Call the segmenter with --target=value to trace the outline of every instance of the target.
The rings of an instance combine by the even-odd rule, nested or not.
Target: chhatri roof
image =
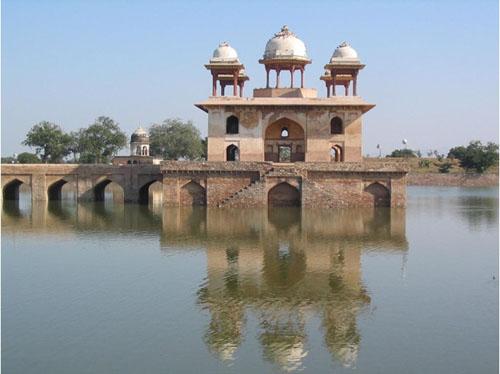
[[[218,47],[214,50],[212,59],[210,60],[210,64],[217,63],[235,63],[239,64],[238,54],[235,49],[230,46],[228,42],[221,42]]]
[[[360,63],[360,61],[356,50],[350,46],[347,42],[344,41],[336,48],[330,60],[330,63],[340,62],[349,63],[347,62],[356,63]]]
[[[309,59],[304,42],[298,38],[294,33],[290,31],[286,25],[281,28],[281,31],[275,34],[266,44],[263,60],[286,59],[295,59],[309,61]]]

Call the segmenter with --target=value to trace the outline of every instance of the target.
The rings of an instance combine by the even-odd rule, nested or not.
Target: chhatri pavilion
[[[358,94],[358,75],[364,67],[355,49],[345,42],[338,46],[324,66],[325,72],[320,78],[325,84],[326,95],[320,98],[316,89],[305,87],[306,66],[312,63],[304,43],[286,25],[267,42],[262,58],[258,60],[265,70],[265,87],[254,89],[252,97],[244,97],[244,85],[249,79],[235,49],[225,42],[217,47],[205,68],[210,71],[212,78],[211,97],[195,105],[208,114],[208,162],[184,162],[166,161],[162,163],[164,190],[164,201],[173,205],[188,205],[202,202],[207,205],[224,206],[300,205],[305,206],[404,206],[406,199],[406,168],[385,162],[362,162],[362,116],[376,106],[363,100]],[[290,85],[285,88],[279,79],[288,74]]]

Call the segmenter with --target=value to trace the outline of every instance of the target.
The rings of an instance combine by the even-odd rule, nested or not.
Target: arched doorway
[[[237,146],[233,144],[230,144],[226,149],[226,161],[239,161],[239,150]]]
[[[390,191],[384,186],[377,182],[371,184],[365,188],[365,191],[368,195],[368,197],[375,207],[390,207]]]
[[[191,181],[182,186],[180,193],[180,206],[201,206],[206,205],[206,193],[205,189],[198,183],[194,181]]]
[[[268,206],[301,206],[301,198],[299,190],[286,182],[283,182],[278,184],[268,191]]]
[[[290,162],[305,161],[305,137],[303,128],[297,123],[287,118],[283,118],[267,126],[265,133],[265,161],[280,162]]]
[[[330,150],[330,158],[331,162],[342,162],[343,160],[343,151],[341,146],[337,145],[333,145]]]

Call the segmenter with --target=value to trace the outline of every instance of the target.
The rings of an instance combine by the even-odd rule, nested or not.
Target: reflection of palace
[[[159,233],[162,250],[184,248],[188,250],[205,250],[207,255],[207,278],[198,291],[198,304],[211,315],[203,338],[209,349],[222,360],[233,360],[243,340],[247,317],[250,310],[258,321],[258,339],[264,357],[284,369],[300,368],[308,350],[308,333],[306,323],[311,317],[320,318],[324,343],[334,360],[348,366],[354,363],[358,355],[361,339],[357,324],[357,315],[370,304],[370,297],[363,286],[360,264],[361,255],[365,249],[405,254],[408,247],[405,234],[405,211],[399,209],[304,210],[295,208],[239,210],[192,208],[154,209],[142,206],[94,204],[34,204],[29,211],[4,202],[2,214],[3,233],[17,232],[43,234],[71,235],[83,231],[117,233],[136,236],[138,232]]]
[[[372,248],[405,254],[407,247],[405,232],[405,212],[400,210],[343,210],[323,212],[292,210],[249,210],[243,211],[207,210],[164,210],[162,246],[167,247],[185,247],[207,246],[207,281],[199,289],[199,304],[210,313],[211,319],[204,338],[211,351],[223,360],[232,360],[243,339],[247,309],[253,310],[258,317],[260,330],[258,334],[264,357],[285,369],[299,368],[307,352],[307,333],[305,327],[307,318],[313,314],[322,320],[324,342],[334,359],[347,366],[353,364],[357,357],[361,338],[356,323],[357,313],[371,302],[361,280],[360,258],[363,250]]]

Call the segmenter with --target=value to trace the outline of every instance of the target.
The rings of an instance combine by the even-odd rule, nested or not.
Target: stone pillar
[[[353,80],[353,96],[357,96],[357,71],[354,75]]]
[[[239,85],[239,96],[242,97],[243,97],[243,93],[244,83],[243,80]]]
[[[304,88],[304,67],[301,67],[300,71],[301,73],[301,88]]]
[[[46,177],[45,174],[33,174],[31,177],[31,183],[32,201],[46,201],[48,196],[47,195]]]
[[[226,84],[222,82],[221,83],[221,96],[224,96],[225,94],[225,88]]]
[[[345,96],[348,96],[349,87],[349,83],[345,83],[347,84],[344,84],[345,92]]]
[[[336,75],[332,70],[332,95],[335,96],[336,96]]]
[[[279,83],[280,69],[276,69],[276,88],[279,88]]]
[[[172,176],[166,177],[164,174],[163,179],[163,206],[180,206],[180,192],[179,185],[177,177]]]
[[[212,84],[212,96],[217,96],[217,77],[216,73],[212,72],[213,81]]]
[[[294,84],[294,74],[295,68],[293,65],[290,71],[291,75],[291,79],[290,88],[293,88]]]
[[[235,71],[233,75],[233,96],[238,96],[237,90],[238,86],[238,75],[239,71]]]
[[[270,88],[269,85],[269,74],[270,70],[266,65],[266,88]]]

